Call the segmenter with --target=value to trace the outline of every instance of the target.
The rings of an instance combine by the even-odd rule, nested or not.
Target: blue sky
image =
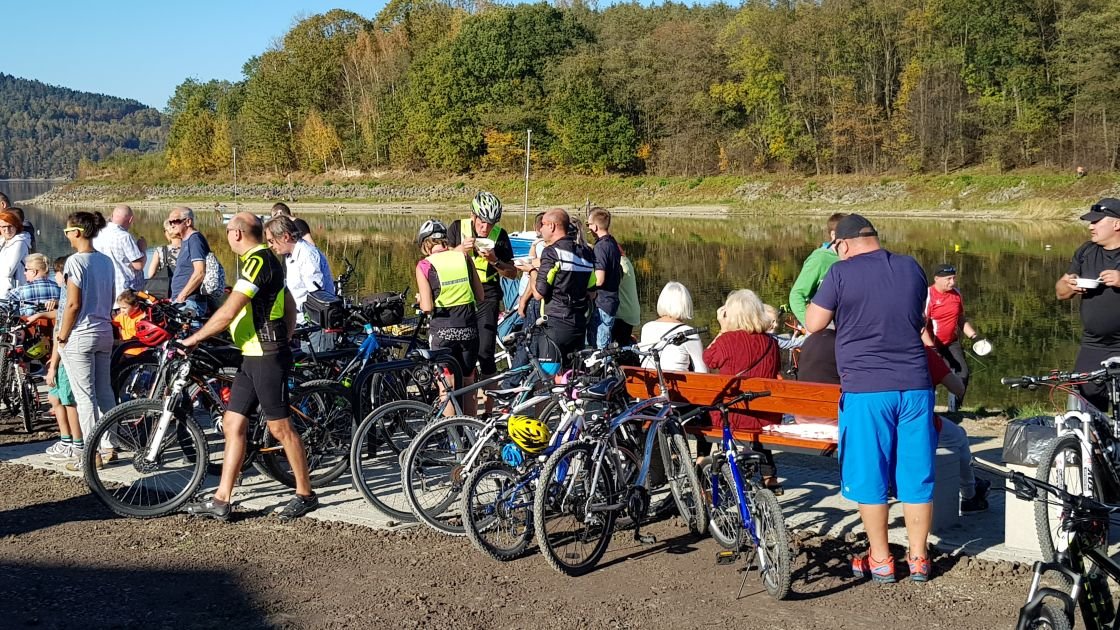
[[[73,89],[136,99],[163,110],[175,87],[186,78],[240,80],[243,62],[264,50],[287,31],[297,16],[326,12],[333,8],[345,8],[372,19],[385,5],[386,1],[324,0],[212,0],[160,1],[110,0],[101,3],[88,0],[27,0],[5,3],[0,15],[3,31],[0,47],[0,72]]]

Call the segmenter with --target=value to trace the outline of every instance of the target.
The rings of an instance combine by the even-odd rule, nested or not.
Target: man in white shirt
[[[137,290],[142,288],[143,281],[142,272],[146,256],[133,237],[128,231],[134,219],[133,209],[123,204],[115,207],[108,223],[93,240],[93,248],[111,258],[114,270],[114,296],[119,296],[124,290]]]
[[[333,296],[336,290],[327,259],[315,246],[302,237],[302,231],[291,217],[279,215],[267,221],[264,226],[265,237],[270,248],[285,261],[286,267],[285,283],[296,305],[297,313],[297,324],[305,323],[303,308],[309,294],[321,290]],[[333,335],[319,331],[310,335],[311,347],[318,351],[329,349],[333,344]]]

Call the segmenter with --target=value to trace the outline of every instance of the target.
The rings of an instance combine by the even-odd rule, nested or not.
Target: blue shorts
[[[935,472],[934,459],[938,437],[933,420],[934,393],[932,389],[867,393],[843,393],[839,405],[839,434],[838,453],[841,470],[842,495],[849,500],[868,505],[886,504],[891,493],[904,503],[923,504],[933,500]]]

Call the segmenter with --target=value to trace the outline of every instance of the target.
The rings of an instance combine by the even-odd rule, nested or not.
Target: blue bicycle
[[[730,408],[757,398],[769,396],[771,392],[752,392],[748,391],[716,404],[695,409],[685,416],[684,420],[709,411],[718,411],[722,426],[722,450],[715,454],[704,475],[705,481],[710,481],[709,533],[725,550],[717,553],[717,564],[733,564],[746,552],[747,578],[756,561],[765,589],[775,599],[782,600],[789,594],[791,579],[791,555],[787,528],[777,499],[771,490],[764,487],[759,471],[763,456],[755,451],[741,448],[733,437],[729,417]]]

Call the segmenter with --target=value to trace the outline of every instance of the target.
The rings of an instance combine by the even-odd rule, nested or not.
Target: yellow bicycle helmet
[[[514,414],[508,421],[508,434],[515,444],[529,454],[537,454],[543,451],[549,445],[550,432],[547,426],[538,419]]]

